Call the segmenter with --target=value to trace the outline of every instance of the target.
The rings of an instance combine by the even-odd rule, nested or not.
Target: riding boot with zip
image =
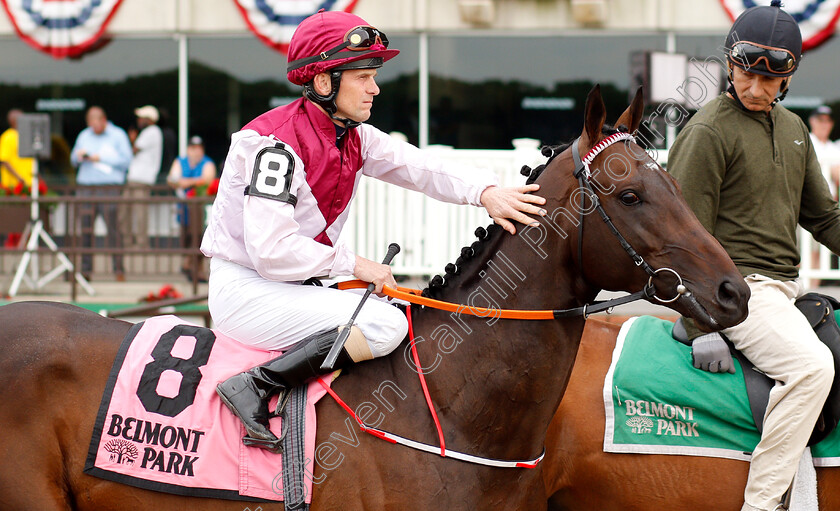
[[[272,395],[288,391],[315,376],[323,374],[320,367],[338,337],[338,329],[314,334],[304,339],[283,355],[266,363],[234,376],[218,384],[216,390],[224,403],[243,423],[248,434],[242,440],[247,445],[253,445],[277,452],[281,451],[280,440],[269,429],[269,416],[268,401]],[[346,350],[342,349],[335,365],[336,369],[345,367],[353,362]]]

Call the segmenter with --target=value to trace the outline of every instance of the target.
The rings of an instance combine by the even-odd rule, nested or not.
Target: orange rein
[[[437,300],[421,296],[421,290],[400,287],[396,289],[386,286],[382,289],[384,294],[390,297],[407,301],[411,303],[430,307],[441,310],[478,316],[505,319],[536,320],[553,320],[557,318],[552,310],[527,310],[493,309],[470,306]],[[337,289],[342,290],[366,288],[370,284],[361,280],[352,280],[337,283]]]

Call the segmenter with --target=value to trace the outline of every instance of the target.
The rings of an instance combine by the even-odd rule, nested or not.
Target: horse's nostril
[[[732,282],[726,279],[718,288],[717,298],[719,303],[725,305],[738,305],[741,301],[742,293],[739,292],[739,288]]]

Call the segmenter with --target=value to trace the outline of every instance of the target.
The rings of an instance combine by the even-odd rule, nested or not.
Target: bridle
[[[621,141],[636,142],[635,137],[625,132],[617,132],[606,137],[597,143],[581,158],[579,148],[580,138],[576,139],[571,145],[574,167],[573,175],[578,179],[580,189],[585,191],[584,195],[593,201],[593,207],[618,241],[621,246],[637,266],[643,269],[649,277],[648,282],[641,291],[615,300],[627,303],[626,299],[633,297],[633,299],[652,298],[661,303],[671,303],[685,295],[690,295],[680,275],[674,270],[670,268],[661,268],[654,270],[623,236],[604,209],[591,184],[592,175],[590,169],[590,165],[596,156],[610,146]],[[676,292],[673,297],[666,299],[656,296],[652,280],[661,272],[669,272],[677,278]],[[585,278],[582,253],[583,252],[584,212],[582,207],[578,227],[578,264],[581,274]],[[609,309],[616,304],[612,299],[592,305],[583,315]]]
[[[616,306],[639,300],[652,298],[663,304],[671,303],[681,298],[686,299],[686,305],[691,311],[698,312],[702,311],[702,307],[687,288],[678,272],[670,268],[653,269],[621,234],[602,206],[590,182],[592,176],[589,167],[595,156],[614,143],[625,140],[635,141],[634,137],[628,133],[620,132],[608,136],[599,142],[581,159],[578,146],[580,139],[575,140],[572,144],[572,155],[575,163],[574,176],[579,180],[579,185],[593,203],[601,218],[637,266],[642,268],[649,276],[648,282],[640,291],[609,300],[597,301],[568,309],[534,310],[494,309],[470,306],[443,301],[421,296],[420,291],[401,287],[395,289],[385,286],[382,293],[392,298],[404,300],[410,303],[442,310],[488,318],[530,320],[550,320],[580,316],[587,317],[591,314],[605,311],[609,313]],[[661,271],[673,274],[677,280],[674,296],[666,299],[656,296],[653,280]],[[582,264],[583,217],[585,213],[581,209],[578,230],[578,264],[582,276],[585,275]],[[332,286],[341,289],[367,288],[368,283],[359,280],[341,282]]]
[[[441,301],[418,295],[419,291],[402,288],[392,289],[386,286],[382,292],[390,297],[402,299],[414,304],[483,317],[532,320],[555,319],[581,315],[585,317],[592,313],[604,310],[609,311],[613,306],[640,299],[654,298],[661,303],[670,303],[682,297],[688,298],[690,308],[701,307],[685,286],[681,277],[675,270],[668,268],[653,269],[621,234],[603,208],[590,182],[592,176],[589,167],[595,156],[614,143],[625,140],[636,141],[629,133],[620,132],[608,136],[599,142],[581,159],[579,149],[580,138],[572,143],[572,154],[575,166],[574,175],[578,180],[580,186],[593,202],[593,206],[625,251],[638,267],[642,268],[649,276],[648,282],[641,291],[620,298],[587,304],[581,307],[559,310],[534,310],[526,311],[470,307]],[[368,425],[338,396],[321,377],[318,381],[322,386],[357,422],[363,431],[384,440],[445,457],[449,457],[472,463],[501,468],[535,468],[545,456],[545,450],[536,458],[530,460],[514,461],[492,459],[450,450],[446,448],[443,430],[432,402],[417,353],[411,317],[411,306],[406,309],[408,321],[410,343],[414,362],[428,406],[438,433],[439,446],[415,441]],[[677,279],[676,294],[673,298],[663,299],[656,296],[652,280],[661,272],[671,272]],[[581,207],[581,216],[578,228],[578,265],[583,276],[582,260],[583,212]],[[368,283],[361,281],[340,282],[336,287],[343,289],[366,287]]]

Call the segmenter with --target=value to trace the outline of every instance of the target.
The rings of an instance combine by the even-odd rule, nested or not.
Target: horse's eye
[[[620,194],[619,198],[622,203],[627,206],[635,205],[641,203],[641,199],[636,192],[631,191],[627,191]]]

